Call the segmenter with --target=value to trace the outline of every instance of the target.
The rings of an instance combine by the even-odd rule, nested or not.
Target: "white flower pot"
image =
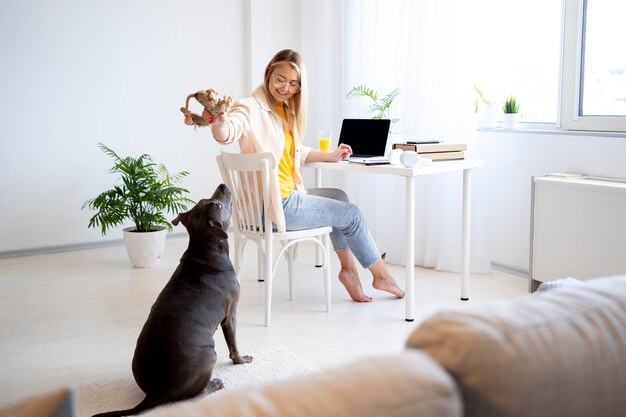
[[[503,113],[502,116],[502,125],[504,129],[516,129],[518,126],[519,118],[519,114],[517,113]]]
[[[129,259],[134,267],[141,268],[153,267],[159,263],[162,257],[164,252],[167,230],[161,226],[156,226],[158,230],[149,232],[137,232],[135,227],[124,228],[124,240]]]
[[[496,119],[498,108],[494,103],[484,103],[483,106],[482,124],[480,125],[484,128],[497,128],[497,119]]]

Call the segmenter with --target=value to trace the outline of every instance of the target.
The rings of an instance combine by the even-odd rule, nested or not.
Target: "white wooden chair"
[[[233,198],[234,253],[234,266],[238,276],[245,244],[249,241],[253,241],[257,244],[259,281],[265,280],[265,327],[270,325],[272,294],[272,288],[277,266],[281,256],[285,255],[288,263],[289,287],[290,299],[294,299],[294,270],[295,244],[308,241],[315,243],[322,251],[326,306],[326,311],[330,313],[331,307],[330,261],[330,238],[331,226],[310,229],[289,231],[279,233],[273,229],[272,221],[264,213],[269,213],[270,191],[270,181],[276,174],[277,164],[273,153],[223,153],[216,158],[225,183],[231,191]],[[273,241],[281,241],[282,247],[276,257],[273,256]]]

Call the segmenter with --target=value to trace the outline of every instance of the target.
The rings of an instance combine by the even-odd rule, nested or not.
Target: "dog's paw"
[[[210,380],[206,388],[205,387],[205,392],[207,395],[224,388],[224,384],[221,379],[217,378],[215,378]]]
[[[248,355],[242,355],[244,356],[239,356],[232,358],[234,364],[244,364],[249,363],[253,361],[253,357]]]

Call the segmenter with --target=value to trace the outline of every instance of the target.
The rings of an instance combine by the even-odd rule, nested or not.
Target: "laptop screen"
[[[386,119],[344,119],[342,125],[339,139],[339,143],[347,144],[351,146],[353,152],[353,156],[361,156],[365,157],[372,156],[384,156],[390,125],[390,120]]]

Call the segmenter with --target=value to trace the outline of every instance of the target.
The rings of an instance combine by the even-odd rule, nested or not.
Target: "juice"
[[[330,150],[331,138],[321,138],[323,137],[319,138],[319,150],[325,152],[331,151]]]

